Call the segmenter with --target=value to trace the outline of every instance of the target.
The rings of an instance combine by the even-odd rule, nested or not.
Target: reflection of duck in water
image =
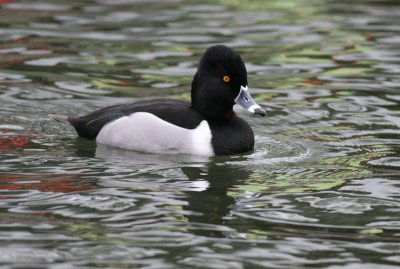
[[[208,184],[207,188],[201,191],[197,191],[185,192],[187,196],[185,200],[189,203],[184,209],[194,213],[188,217],[191,223],[205,224],[202,230],[197,230],[196,233],[211,236],[217,236],[224,231],[215,226],[210,226],[210,224],[217,225],[225,225],[236,202],[234,197],[229,194],[230,190],[236,185],[241,184],[251,176],[251,171],[241,167],[237,167],[229,165],[225,165],[224,161],[220,162],[214,160],[206,166],[202,168],[196,167],[185,167],[181,169],[187,177],[188,176],[190,180],[197,180],[201,182],[207,182]]]
[[[191,104],[184,101],[163,99],[148,100],[127,104],[110,106],[81,117],[72,117],[61,115],[53,115],[54,119],[70,123],[76,130],[79,136],[91,139],[96,139],[98,143],[126,149],[157,153],[168,152],[210,156],[240,153],[249,151],[254,148],[254,135],[250,126],[233,111],[234,103],[238,104],[253,113],[265,116],[265,111],[253,100],[248,91],[246,68],[240,56],[233,50],[225,46],[220,45],[210,47],[202,57],[192,83],[192,99]]]
[[[120,186],[116,183],[118,187],[128,187],[132,190],[161,191],[167,202],[171,200],[178,199],[185,203],[182,207],[182,215],[192,227],[195,234],[219,236],[224,229],[221,225],[225,225],[236,202],[235,198],[231,194],[232,188],[245,184],[253,172],[246,166],[231,164],[227,162],[239,162],[248,160],[249,155],[235,156],[219,156],[211,158],[201,156],[177,154],[173,155],[158,155],[141,153],[100,145],[96,149],[96,158],[103,159],[112,164],[113,169],[116,170],[120,167],[130,170],[129,177],[122,179]],[[110,187],[109,178],[105,178],[104,183],[99,182],[100,187],[103,183]]]

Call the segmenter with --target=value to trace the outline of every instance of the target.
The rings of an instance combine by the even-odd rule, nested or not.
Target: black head
[[[232,113],[235,102],[243,106],[237,99],[243,88],[245,88],[247,94],[247,73],[245,65],[239,54],[229,47],[221,45],[209,47],[202,57],[192,83],[192,107],[204,116],[208,118],[214,118],[221,119],[229,117]],[[249,94],[248,96],[255,105],[256,105]]]

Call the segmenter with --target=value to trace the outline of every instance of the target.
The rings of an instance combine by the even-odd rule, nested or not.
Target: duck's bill
[[[260,115],[264,117],[266,114],[265,110],[260,107],[253,99],[250,94],[247,86],[241,86],[240,92],[234,101],[235,101],[235,103],[241,106],[250,112],[256,114]]]

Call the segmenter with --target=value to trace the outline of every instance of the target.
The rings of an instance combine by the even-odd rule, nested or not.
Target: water
[[[347,268],[398,268],[400,261],[400,128],[400,26],[400,6],[397,0],[377,1],[263,1],[180,1],[103,0],[71,1],[54,0],[32,1],[0,0],[0,264],[5,268],[271,268]],[[47,114],[82,115],[103,106],[154,97],[188,99],[190,84],[199,57],[208,45],[220,43],[235,47],[245,59],[249,73],[249,85],[254,97],[267,111],[266,119],[251,115],[238,108],[238,113],[252,125],[256,135],[255,151],[241,155],[209,158],[179,155],[154,155],[95,146],[93,142],[77,139],[73,129],[48,119]]]

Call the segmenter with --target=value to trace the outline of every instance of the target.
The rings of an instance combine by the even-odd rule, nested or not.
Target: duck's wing
[[[56,120],[70,123],[75,129],[80,137],[84,137],[90,139],[95,139],[100,131],[106,124],[122,117],[130,115],[137,112],[148,112],[158,117],[163,120],[183,128],[190,129],[196,128],[204,118],[199,113],[192,109],[188,102],[178,100],[162,99],[155,99],[153,100],[140,101],[132,103],[117,105],[103,108],[81,117],[72,117],[61,115],[50,115]]]

